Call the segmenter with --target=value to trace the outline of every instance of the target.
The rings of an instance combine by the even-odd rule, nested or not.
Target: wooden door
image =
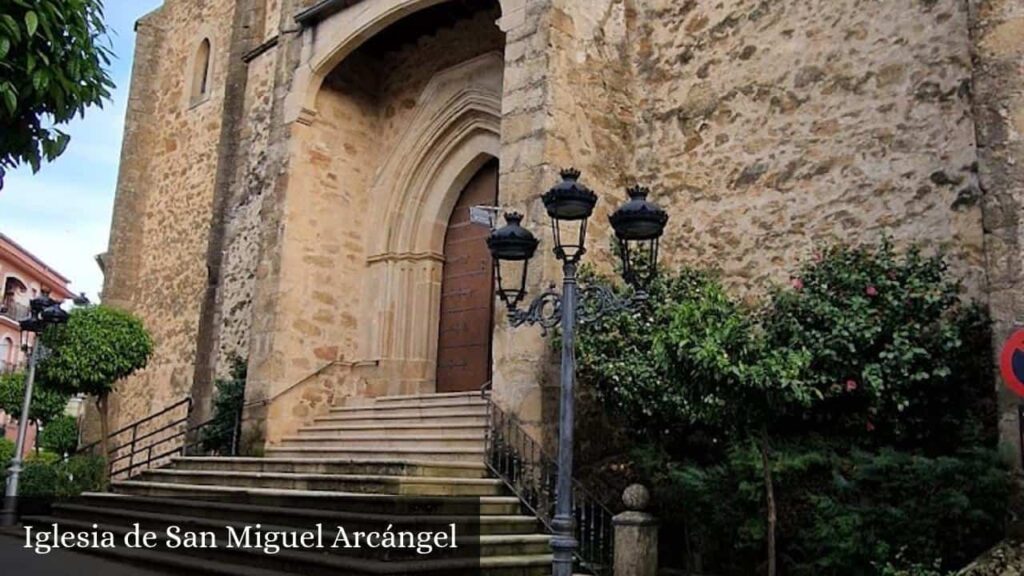
[[[445,239],[437,365],[437,392],[452,392],[479,390],[491,377],[491,346],[494,292],[493,268],[486,241],[489,232],[488,227],[470,223],[469,208],[475,205],[497,205],[498,163],[492,161],[479,170],[462,192],[450,218]]]

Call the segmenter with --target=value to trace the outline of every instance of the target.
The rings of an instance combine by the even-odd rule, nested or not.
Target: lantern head
[[[656,275],[660,239],[663,234],[669,217],[667,213],[657,205],[647,200],[649,189],[641,186],[636,186],[627,190],[629,200],[617,209],[609,218],[619,242],[620,255],[622,259],[623,275],[627,282],[637,290],[645,290]]]
[[[551,221],[555,244],[554,251],[558,258],[566,261],[577,262],[585,252],[585,246],[587,222],[592,213],[597,201],[597,195],[578,180],[581,174],[577,169],[569,168],[559,172],[562,180],[541,197]]]
[[[539,242],[530,231],[521,226],[523,216],[515,211],[505,215],[506,225],[493,231],[487,239],[487,244],[493,258],[497,282],[497,293],[509,309],[513,309],[526,297],[526,284],[528,263],[535,253]]]

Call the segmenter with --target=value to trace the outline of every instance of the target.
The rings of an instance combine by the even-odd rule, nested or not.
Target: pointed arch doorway
[[[488,228],[470,222],[469,208],[476,205],[496,205],[498,198],[498,161],[493,159],[479,169],[463,190],[451,214],[445,234],[437,356],[436,389],[438,393],[471,391],[478,390],[491,378],[494,288],[493,269],[490,255],[485,242],[489,232]]]

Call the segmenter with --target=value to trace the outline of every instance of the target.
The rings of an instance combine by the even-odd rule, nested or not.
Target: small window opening
[[[211,45],[209,39],[204,39],[200,44],[195,57],[192,83],[191,104],[196,104],[205,99],[208,95],[209,90],[211,55]]]

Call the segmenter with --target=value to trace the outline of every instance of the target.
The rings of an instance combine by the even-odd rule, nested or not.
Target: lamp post
[[[39,341],[39,335],[47,326],[68,322],[68,313],[60,307],[61,303],[45,295],[30,301],[30,317],[19,322],[23,334],[33,333],[35,336],[30,346],[31,350],[26,374],[24,396],[19,420],[15,452],[8,473],[2,514],[0,514],[0,526],[13,526],[16,519],[16,502],[19,480],[23,462],[22,457],[25,446],[37,362],[42,352],[42,345]]]
[[[525,310],[518,307],[527,295],[526,282],[528,264],[540,242],[521,225],[522,217],[518,212],[506,214],[506,226],[493,231],[487,240],[494,262],[498,287],[497,292],[507,309],[511,326],[538,325],[545,331],[561,324],[560,410],[555,512],[552,520],[553,576],[572,576],[577,545],[575,536],[572,488],[575,372],[575,329],[578,318],[596,317],[614,310],[633,309],[646,298],[646,289],[656,274],[659,241],[669,217],[660,207],[646,200],[648,189],[637,186],[628,190],[629,200],[609,218],[618,239],[624,277],[634,290],[631,298],[620,298],[603,286],[587,287],[580,291],[577,280],[578,265],[586,250],[587,223],[597,202],[597,195],[579,181],[580,171],[567,169],[560,172],[561,180],[541,197],[551,221],[555,256],[564,265],[561,295],[552,289],[536,297]]]

